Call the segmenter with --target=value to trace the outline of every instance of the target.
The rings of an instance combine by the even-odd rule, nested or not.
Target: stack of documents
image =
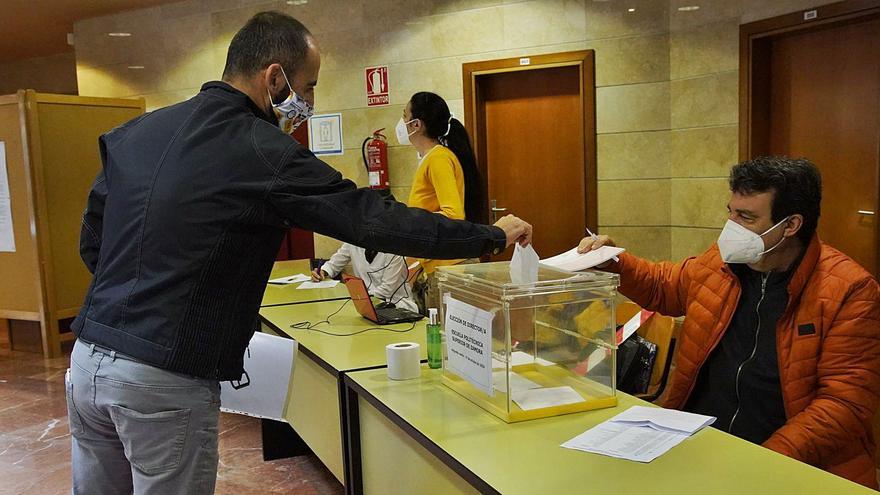
[[[562,447],[642,462],[650,462],[701,429],[712,424],[717,418],[679,411],[653,407],[635,406],[626,411],[602,423],[561,445]]]

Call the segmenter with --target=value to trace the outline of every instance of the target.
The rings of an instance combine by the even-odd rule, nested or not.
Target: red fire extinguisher
[[[362,145],[362,155],[368,174],[370,188],[378,190],[388,190],[389,188],[387,141],[386,137],[380,133],[385,129],[383,128],[373,132],[372,136],[366,138]]]

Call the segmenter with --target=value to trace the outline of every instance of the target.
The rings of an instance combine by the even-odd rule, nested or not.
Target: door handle
[[[493,199],[491,201],[491,210],[493,217],[493,222],[497,222],[497,215],[498,213],[502,213],[507,211],[507,208],[499,207],[497,205],[497,200]]]
[[[858,214],[866,216],[874,216],[875,214],[875,212],[874,211],[862,210],[858,210]]]

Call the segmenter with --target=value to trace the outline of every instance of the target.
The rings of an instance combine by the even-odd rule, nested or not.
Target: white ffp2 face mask
[[[290,93],[282,102],[276,104],[272,99],[271,94],[269,94],[270,102],[274,112],[278,120],[278,127],[287,134],[291,133],[314,114],[314,108],[308,102],[301,98],[292,88],[282,67],[282,73],[288,86]]]
[[[787,221],[790,217],[786,217],[760,235],[731,220],[727,221],[717,241],[721,257],[725,263],[732,263],[753,264],[759,262],[764,255],[777,248],[785,240],[785,236],[775,245],[769,249],[765,249],[762,237]]]
[[[413,119],[405,122],[402,116],[398,122],[395,129],[398,142],[402,145],[411,145],[409,138],[415,131],[411,133],[407,130],[406,126],[411,123],[419,119]]]

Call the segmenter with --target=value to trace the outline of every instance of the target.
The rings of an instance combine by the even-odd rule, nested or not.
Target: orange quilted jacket
[[[789,303],[777,325],[776,339],[781,386],[787,422],[764,443],[765,447],[864,485],[876,488],[872,418],[880,402],[880,286],[870,274],[850,258],[814,237],[789,284]],[[620,292],[645,308],[672,316],[685,316],[664,406],[682,409],[692,391],[701,367],[726,331],[738,302],[740,291],[738,280],[721,258],[716,244],[703,254],[676,264],[666,262],[655,264],[625,253],[611,269],[621,275]],[[799,332],[798,327],[809,324],[815,327],[815,333]]]

